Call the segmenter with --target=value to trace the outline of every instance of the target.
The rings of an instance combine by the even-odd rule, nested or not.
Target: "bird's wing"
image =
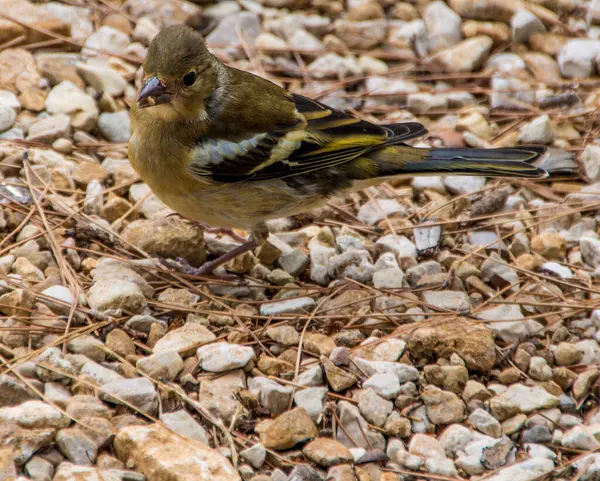
[[[219,182],[235,182],[283,178],[321,170],[349,162],[375,148],[379,148],[385,145],[394,145],[425,134],[425,128],[419,123],[411,122],[389,125],[376,125],[331,108],[319,102],[295,94],[291,96],[298,112],[305,120],[294,127],[276,128],[270,131],[253,135],[241,141],[232,141],[210,138],[202,140],[194,150],[188,168],[193,174]]]

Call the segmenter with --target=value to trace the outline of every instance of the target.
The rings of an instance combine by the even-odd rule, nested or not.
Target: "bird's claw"
[[[185,274],[190,276],[213,277],[223,280],[239,280],[238,276],[231,274],[214,274],[215,266],[210,262],[205,263],[199,267],[193,267],[185,258],[179,257],[175,259],[163,258],[159,259],[159,262],[166,267],[177,272]]]

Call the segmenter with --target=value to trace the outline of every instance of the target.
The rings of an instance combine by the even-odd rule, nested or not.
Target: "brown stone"
[[[310,460],[323,467],[329,467],[340,464],[353,463],[353,457],[348,448],[338,441],[328,438],[317,438],[306,445],[303,449],[303,454]]]
[[[418,358],[422,357],[431,358],[449,358],[452,353],[458,354],[465,362],[468,368],[477,371],[486,372],[492,369],[496,360],[495,344],[492,331],[486,327],[470,322],[464,318],[457,319],[436,325],[419,328],[413,331],[408,337],[408,349],[412,356]]]
[[[110,174],[102,165],[91,162],[80,162],[72,173],[73,180],[78,184],[83,186],[87,186],[87,184],[93,180],[97,180],[98,182],[103,183],[106,181]]]
[[[106,347],[121,357],[125,357],[129,355],[134,354],[136,349],[135,345],[133,341],[130,337],[124,330],[118,328],[112,330],[106,337]]]
[[[38,86],[41,80],[33,57],[30,52],[24,49],[16,48],[14,49],[6,49],[0,52],[0,88],[7,89],[16,92],[22,92],[30,88]]]
[[[465,37],[472,37],[480,35],[488,35],[494,42],[496,44],[507,42],[511,37],[511,29],[506,23],[500,22],[484,22],[473,20],[467,20],[462,25],[462,31]]]
[[[151,255],[166,258],[173,258],[182,257],[194,265],[200,265],[206,260],[206,252],[202,229],[180,218],[172,216],[166,218],[136,221],[127,226],[122,233],[123,240],[143,250]]]
[[[566,254],[566,244],[564,239],[560,234],[552,232],[546,232],[532,237],[531,246],[532,251],[539,254],[547,259],[554,260],[563,260]]]
[[[329,359],[322,357],[321,359],[324,366],[327,379],[333,390],[337,392],[342,392],[358,383],[355,375],[334,365]]]
[[[529,43],[533,50],[544,53],[556,58],[564,46],[570,39],[569,37],[555,33],[543,32],[534,32],[529,38]]]
[[[303,345],[306,350],[311,353],[325,356],[329,356],[333,350],[336,346],[333,340],[329,337],[325,335],[316,333],[305,333]]]
[[[516,2],[504,0],[450,0],[448,3],[451,8],[462,17],[479,20],[486,20],[499,21],[509,23],[516,10]]]
[[[559,66],[556,60],[547,54],[536,52],[528,52],[522,55],[522,57],[525,61],[527,67],[538,81],[548,84],[552,84],[560,82],[562,79]]]
[[[132,28],[131,24],[127,18],[123,14],[119,13],[110,13],[106,15],[102,21],[102,26],[109,26],[126,34],[130,36],[132,33]]]
[[[161,481],[167,479],[171,481],[197,481],[203,479],[209,479],[213,481],[239,481],[240,477],[229,461],[218,451],[195,439],[178,435],[159,424],[155,423],[147,426],[128,426],[121,429],[115,438],[113,445],[117,457],[124,462],[134,462],[136,470],[144,474],[148,481]]]
[[[300,443],[317,437],[318,431],[307,411],[303,408],[297,408],[282,414],[273,420],[267,420],[262,422],[255,427],[260,436],[260,441],[267,449],[282,450],[291,448]]]
[[[119,219],[129,212],[132,206],[127,200],[121,197],[115,196],[107,201],[105,205],[101,208],[100,213],[101,216],[111,223]]]
[[[268,356],[264,354],[259,357],[258,363],[258,369],[262,372],[267,375],[274,376],[278,376],[285,372],[294,372],[294,365],[282,360]]]

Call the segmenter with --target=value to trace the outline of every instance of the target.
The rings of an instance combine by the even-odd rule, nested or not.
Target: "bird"
[[[131,109],[131,135],[128,147],[130,162],[141,178],[168,207],[188,220],[222,229],[241,229],[251,232],[248,240],[225,254],[198,267],[186,266],[186,272],[197,275],[210,275],[217,268],[237,256],[263,245],[269,234],[266,221],[303,213],[326,203],[334,196],[360,190],[395,178],[425,175],[463,175],[544,178],[547,173],[534,165],[546,151],[546,147],[536,145],[493,149],[469,148],[417,148],[406,143],[428,133],[422,123],[410,122],[378,125],[281,87],[261,77],[225,64],[209,51],[201,33],[186,25],[174,25],[161,30],[150,43],[143,65],[142,86]]]

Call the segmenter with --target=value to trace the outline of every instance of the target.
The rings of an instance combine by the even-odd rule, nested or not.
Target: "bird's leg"
[[[187,274],[196,276],[209,275],[218,267],[224,264],[238,256],[263,245],[268,236],[268,229],[264,223],[261,223],[252,230],[250,239],[239,246],[211,261],[205,263],[198,268],[191,267],[188,263],[178,259],[178,263],[181,264],[182,271]]]

